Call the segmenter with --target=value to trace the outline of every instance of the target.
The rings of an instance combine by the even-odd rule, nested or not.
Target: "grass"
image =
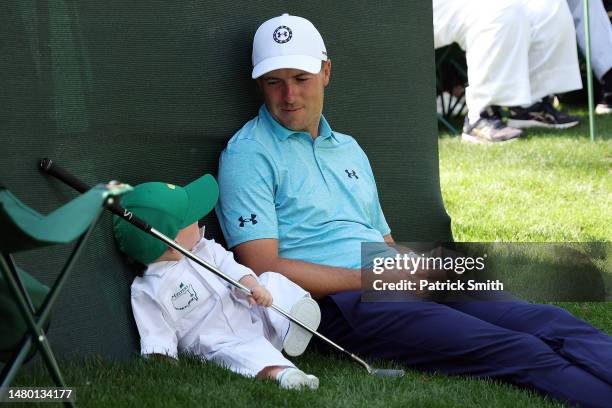
[[[514,241],[521,242],[612,241],[612,229],[609,224],[612,217],[612,117],[597,117],[598,137],[594,143],[589,142],[586,115],[579,111],[573,112],[584,118],[583,123],[575,128],[562,131],[530,130],[526,139],[507,143],[483,146],[469,145],[458,143],[458,139],[447,135],[442,137],[440,143],[440,162],[441,184],[446,208],[453,221],[453,233],[456,241]]]
[[[586,123],[568,131],[533,131],[528,139],[492,146],[465,145],[447,135],[442,135],[440,142],[441,183],[446,207],[453,220],[453,233],[457,241],[524,241],[529,242],[612,241],[612,116],[598,119],[598,132],[601,139],[594,143],[589,142]],[[308,352],[294,361],[302,368],[319,376],[322,385],[318,391],[283,392],[271,381],[253,381],[207,363],[186,359],[177,364],[157,361],[148,362],[137,358],[126,362],[114,362],[102,359],[66,362],[62,364],[67,383],[77,388],[77,402],[85,406],[255,406],[406,407],[555,407],[560,405],[540,396],[497,382],[410,372],[403,379],[382,379],[369,377],[360,367],[344,358]],[[612,303],[565,303],[560,305],[612,335]],[[49,385],[50,381],[42,369],[32,369],[19,376],[16,384],[29,385]],[[390,363],[375,363],[390,368]]]
[[[288,406],[375,407],[404,407],[408,406],[431,407],[493,406],[510,408],[519,405],[533,407],[557,407],[562,406],[524,391],[499,383],[409,372],[406,377],[399,379],[383,379],[370,377],[352,363],[334,356],[323,357],[312,352],[294,360],[305,371],[317,373],[323,384],[318,391],[289,392],[280,390],[273,381],[253,381],[207,363],[202,363],[194,359],[185,359],[179,364],[157,361],[148,362],[140,359],[128,362],[112,362],[94,359],[83,362],[73,362],[63,367],[67,383],[76,387],[77,404],[85,406],[132,406],[136,407],[199,406],[213,407],[230,406],[274,407]],[[27,379],[27,384],[44,386],[49,380],[44,375],[30,375]],[[46,407],[50,404],[39,404]]]

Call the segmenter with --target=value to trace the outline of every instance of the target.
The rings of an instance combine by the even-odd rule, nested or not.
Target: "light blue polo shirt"
[[[248,122],[230,140],[220,159],[218,178],[220,197],[216,212],[229,248],[251,240],[273,238],[279,240],[279,256],[321,264],[353,268],[361,267],[361,242],[381,242],[390,231],[380,205],[376,185],[369,161],[353,137],[332,130],[323,115],[320,122],[319,135],[314,141],[308,132],[295,132],[284,127],[271,116],[266,107],[262,106],[257,117]]]

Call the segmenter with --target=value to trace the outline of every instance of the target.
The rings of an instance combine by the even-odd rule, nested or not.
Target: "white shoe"
[[[600,103],[596,106],[595,113],[601,115],[607,114],[611,114],[612,112],[612,104],[608,103]]]
[[[286,389],[300,389],[304,388],[317,389],[319,385],[319,380],[316,376],[307,374],[300,370],[294,367],[290,367],[283,370],[277,375],[277,380],[281,388]]]
[[[298,320],[314,330],[318,328],[320,322],[321,316],[320,310],[318,304],[311,297],[304,297],[294,304],[290,312],[290,314]],[[283,348],[287,355],[292,356],[299,356],[304,352],[312,336],[312,334],[290,321],[289,329],[283,343]]]

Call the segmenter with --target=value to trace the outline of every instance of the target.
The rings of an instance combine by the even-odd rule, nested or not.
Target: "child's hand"
[[[245,275],[238,281],[244,286],[251,290],[251,296],[246,297],[251,305],[257,304],[261,306],[268,307],[272,304],[273,300],[271,293],[264,287],[260,285],[256,277],[252,275]]]
[[[252,304],[257,304],[261,306],[268,307],[273,303],[273,299],[271,293],[264,287],[260,285],[251,288],[252,295],[248,297],[249,303]]]

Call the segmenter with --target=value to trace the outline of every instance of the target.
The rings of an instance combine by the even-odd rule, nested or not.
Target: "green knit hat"
[[[137,185],[133,190],[121,198],[121,205],[126,209],[149,224],[153,228],[172,239],[176,238],[179,231],[207,215],[214,207],[217,201],[219,192],[217,183],[213,176],[207,174],[197,179],[184,187],[160,182],[149,182]],[[132,259],[147,265],[161,256],[167,248],[166,244],[115,215],[114,220],[114,234],[120,249]]]

